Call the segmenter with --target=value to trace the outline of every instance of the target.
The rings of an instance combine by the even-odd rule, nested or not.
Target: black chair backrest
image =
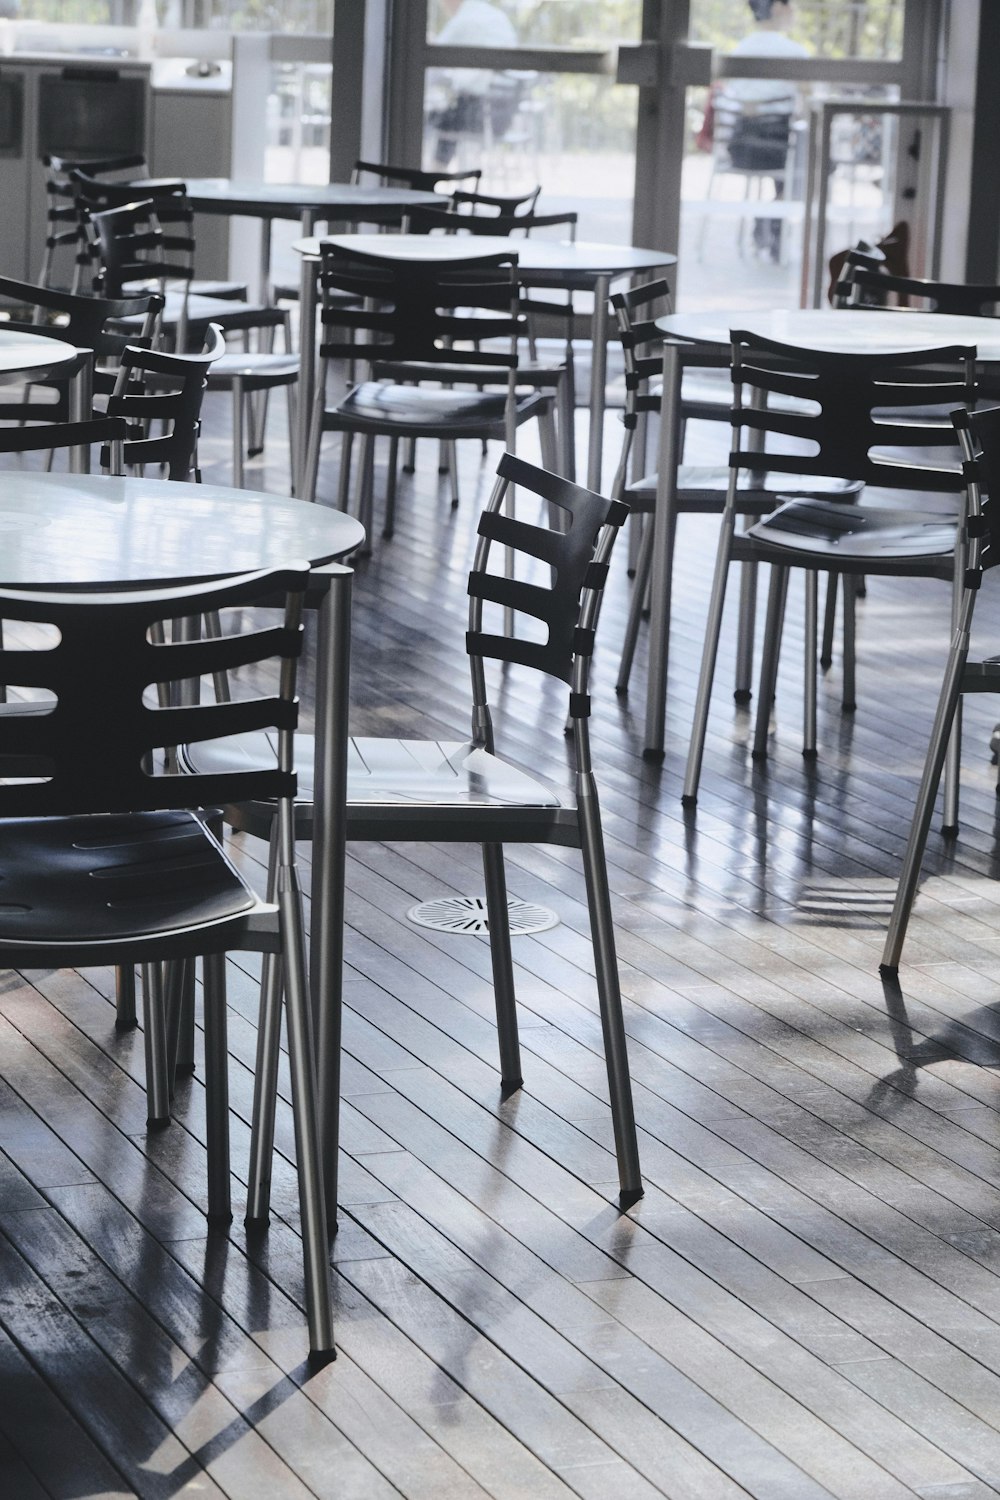
[[[481,212],[474,205],[481,201],[470,195],[466,200],[468,208],[455,212],[445,207],[420,207],[412,209],[409,214],[410,229],[415,233],[428,233],[434,230],[440,230],[450,233],[462,232],[484,236],[529,235],[535,229],[555,227],[566,229],[569,240],[575,240],[578,215],[574,210],[552,214]]]
[[[665,279],[660,278],[611,296],[611,303],[615,313],[625,366],[626,405],[623,419],[626,429],[635,429],[641,412],[660,412],[661,398],[659,392],[649,391],[649,383],[656,380],[663,371],[663,335],[656,325],[655,318],[671,310],[671,288]]]
[[[482,169],[448,171],[439,169],[426,170],[383,163],[375,163],[357,159],[352,172],[352,181],[357,182],[365,175],[377,177],[381,186],[402,186],[417,191],[438,192],[439,185],[463,182],[477,185],[482,177]]]
[[[515,195],[496,195],[484,194],[479,191],[456,190],[451,195],[452,202],[456,210],[508,218],[518,215],[530,215],[535,211],[538,199],[542,190],[540,185],[526,193]]]
[[[185,254],[170,259],[163,231],[157,218],[155,203],[148,199],[90,213],[89,221],[93,234],[92,244],[99,267],[94,286],[104,297],[123,297],[129,284],[146,281],[191,283],[194,269]]]
[[[578,769],[589,756],[585,726],[589,711],[589,669],[598,611],[614,541],[629,512],[626,505],[588,490],[506,453],[498,466],[498,481],[478,525],[479,543],[469,579],[470,608],[467,647],[471,660],[474,702],[479,710],[487,707],[484,659],[518,663],[546,674],[571,686],[569,711],[577,726]],[[533,524],[505,513],[507,493],[512,484],[541,498],[549,524]],[[495,606],[498,629],[488,630],[485,612]],[[512,634],[503,629],[503,612],[514,610]],[[545,628],[542,640],[538,628],[524,625],[524,621],[538,622]]]
[[[440,261],[396,259],[361,253],[323,244],[320,277],[324,297],[322,354],[324,358],[431,362],[512,368],[516,367],[515,339],[523,330],[519,319],[514,254],[444,258]],[[477,340],[511,340],[508,350],[475,347]],[[345,291],[362,305],[345,307],[333,295]]]
[[[286,568],[244,575],[225,583],[109,594],[37,593],[0,590],[0,618],[55,626],[59,637],[54,643],[45,631],[37,648],[0,646],[0,679],[12,688],[39,691],[43,710],[29,715],[0,715],[0,756],[6,764],[34,767],[38,778],[0,785],[0,818],[147,811],[209,806],[255,798],[294,796],[295,772],[276,768],[229,773],[179,776],[155,773],[156,752],[173,745],[268,728],[289,736],[295,727],[294,663],[301,650],[300,602],[309,572],[305,563]],[[159,707],[154,689],[157,684],[185,682],[209,674],[274,660],[284,663],[278,696],[256,696],[250,701]],[[150,636],[156,622],[272,602],[279,595],[287,595],[285,623],[204,640],[158,644]]]
[[[912,490],[960,492],[963,487],[961,472],[902,459],[888,451],[935,447],[956,448],[951,423],[936,421],[926,408],[940,407],[943,418],[956,406],[976,403],[975,350],[957,346],[884,354],[818,352],[765,339],[747,331],[732,331],[733,429],[731,468],[838,477],[886,487]],[[769,408],[764,404],[772,394],[802,402],[802,409]],[[764,436],[766,463],[753,443],[743,445],[754,433]]]
[[[109,299],[75,294],[0,277],[0,312],[9,313],[1,325],[5,330],[46,335],[95,354],[94,391],[105,394],[111,391],[122,353],[129,342],[143,345],[153,343],[163,300],[159,293],[147,293]],[[33,420],[66,422],[69,418],[69,395],[67,378],[76,372],[76,364],[63,367],[57,375],[30,382],[19,402],[0,402],[0,419],[20,422]],[[55,392],[55,401],[32,402],[29,395],[38,388]],[[121,325],[121,320],[143,318],[142,326],[127,329]]]
[[[846,274],[852,298],[846,305],[888,305],[891,297],[897,306],[960,316],[996,316],[1000,311],[1000,286],[993,284],[950,283],[928,279],[897,276],[856,264],[848,267]]]
[[[21,454],[32,452],[52,452],[63,449],[102,444],[101,464],[113,474],[122,474],[124,462],[124,445],[127,434],[127,424],[123,417],[100,417],[77,422],[52,421],[33,426],[0,427],[0,453]]]
[[[108,414],[125,418],[128,424],[128,438],[123,456],[126,466],[166,465],[168,479],[185,481],[192,472],[200,429],[201,408],[210,366],[225,350],[220,328],[214,324],[210,326],[208,346],[202,354],[170,354],[129,346],[124,352],[114,391],[108,400]],[[154,422],[165,424],[163,432],[152,433],[149,425]]]
[[[969,558],[970,566],[965,579],[966,587],[977,588],[982,573],[1000,563],[1000,533],[994,538],[996,506],[1000,505],[1000,407],[990,407],[971,411],[963,407],[951,414],[961,447],[967,492],[966,525],[971,546]]]

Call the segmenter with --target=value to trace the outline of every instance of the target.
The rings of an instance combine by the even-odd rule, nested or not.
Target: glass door
[[[394,57],[402,95],[396,90],[390,155],[403,161],[399,153],[417,136],[425,167],[452,171],[481,167],[483,192],[514,196],[542,186],[546,211],[577,210],[580,238],[631,243],[638,101],[638,88],[616,84],[615,69],[618,46],[641,39],[642,0],[409,0],[395,12]]]
[[[542,185],[546,208],[578,210],[580,237],[678,250],[677,293],[681,307],[797,305],[814,290],[805,260],[818,244],[824,257],[862,237],[878,239],[902,217],[910,223],[913,272],[932,270],[918,226],[933,221],[933,174],[926,169],[933,130],[918,116],[885,112],[899,101],[934,101],[941,0],[671,0],[410,0],[394,5],[389,76],[389,157],[412,164],[419,150],[424,166],[483,168],[483,191],[513,195]],[[824,107],[830,146],[824,161],[823,230],[812,221],[817,190],[811,156]]]

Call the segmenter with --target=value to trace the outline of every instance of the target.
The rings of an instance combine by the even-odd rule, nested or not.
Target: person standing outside
[[[735,78],[726,80],[716,103],[730,101],[740,108],[729,143],[730,160],[735,168],[762,172],[774,171],[774,196],[780,200],[783,196],[791,120],[797,101],[795,87],[778,79]],[[808,56],[806,48],[787,34],[794,23],[794,7],[790,0],[747,0],[755,23],[753,30],[743,37],[728,55],[734,58],[802,59]],[[760,218],[754,224],[754,243],[759,252],[767,254],[776,262],[780,259],[781,220]]]
[[[447,71],[451,97],[446,105],[430,114],[430,121],[438,131],[436,158],[438,165],[447,166],[454,154],[457,134],[481,134],[484,130],[486,108],[491,107],[491,125],[494,135],[501,135],[511,121],[497,121],[489,94],[493,73],[488,69],[459,68]],[[437,45],[463,47],[511,48],[518,46],[517,35],[510,18],[491,0],[440,0],[443,9],[449,16],[434,39]]]

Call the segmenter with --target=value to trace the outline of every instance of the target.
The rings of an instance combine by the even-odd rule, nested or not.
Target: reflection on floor
[[[967,1497],[1000,1493],[999,865],[988,700],[970,700],[961,837],[948,847],[935,834],[899,985],[884,989],[876,973],[884,927],[947,643],[947,589],[876,580],[861,608],[858,713],[840,716],[836,664],[820,685],[820,760],[806,764],[797,749],[802,633],[793,599],[770,760],[750,762],[748,714],[719,693],[697,815],[681,813],[680,787],[708,587],[714,523],[682,520],[666,762],[642,762],[643,657],[627,701],[612,690],[629,586],[619,557],[601,626],[594,726],[648,1195],[625,1219],[613,1209],[614,1167],[581,874],[573,852],[516,848],[508,859],[511,894],[556,908],[560,925],[515,943],[525,1056],[524,1091],[499,1098],[488,952],[481,938],[432,933],[405,920],[415,901],[479,889],[477,850],[363,845],[350,853],[342,1223],[334,1248],[340,1358],[317,1376],[306,1372],[288,1096],[278,1112],[277,1219],[264,1239],[208,1235],[204,1215],[204,1109],[200,1076],[180,1086],[172,1129],[146,1138],[140,1035],[115,1036],[110,973],[9,973],[0,982],[0,1487],[2,1496],[334,1496],[341,1500],[672,1496],[672,1500]],[[357,569],[353,693],[360,732],[465,733],[464,582],[486,469],[467,455],[460,510],[451,512],[429,448],[400,502],[396,536]],[[528,696],[515,670],[498,682],[498,732],[515,757],[558,778],[568,758],[559,693]],[[231,970],[234,1171],[245,1174],[255,1004],[253,974]],[[226,480],[228,411],[223,403],[206,420],[205,480]],[[985,641],[1000,619],[989,582],[979,619]],[[253,481],[281,483],[284,455],[276,448]],[[244,843],[238,858],[259,867],[261,850]]]

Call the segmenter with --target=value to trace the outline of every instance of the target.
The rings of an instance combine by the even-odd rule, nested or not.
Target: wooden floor
[[[560,925],[515,943],[526,1087],[505,1103],[499,1096],[487,944],[479,938],[434,935],[406,921],[414,901],[481,889],[476,849],[359,845],[350,854],[341,1221],[333,1253],[340,1357],[322,1373],[308,1374],[287,1090],[280,1111],[275,1223],[252,1243],[238,1219],[229,1237],[206,1232],[203,1087],[198,1075],[179,1091],[173,1128],[146,1137],[141,1035],[115,1035],[110,973],[37,972],[0,978],[0,1498],[175,1497],[495,1500],[647,1500],[820,1500],[964,1499],[1000,1493],[1000,919],[999,850],[988,740],[997,707],[981,699],[969,711],[961,837],[947,847],[935,833],[898,988],[881,985],[877,961],[944,657],[948,601],[940,585],[873,583],[861,610],[859,711],[840,716],[836,666],[820,686],[821,759],[811,766],[798,753],[801,629],[790,624],[771,759],[750,764],[747,714],[734,708],[723,663],[698,811],[685,816],[678,800],[707,591],[713,522],[683,523],[666,761],[641,760],[644,654],[628,699],[615,698],[614,679],[629,584],[617,558],[599,644],[594,725],[647,1196],[620,1217],[582,877],[574,852],[515,847],[508,858],[511,894],[553,906]],[[465,734],[464,593],[478,493],[489,477],[470,456],[457,514],[438,494],[427,451],[419,491],[403,495],[397,535],[357,570],[353,691],[358,731]],[[498,685],[500,735],[514,758],[559,778],[568,760],[559,696],[511,672]],[[256,996],[251,973],[232,970],[233,1136],[237,1202],[245,1180]],[[994,589],[984,588],[979,620],[987,650],[1000,622]],[[254,481],[281,485],[280,448]]]

